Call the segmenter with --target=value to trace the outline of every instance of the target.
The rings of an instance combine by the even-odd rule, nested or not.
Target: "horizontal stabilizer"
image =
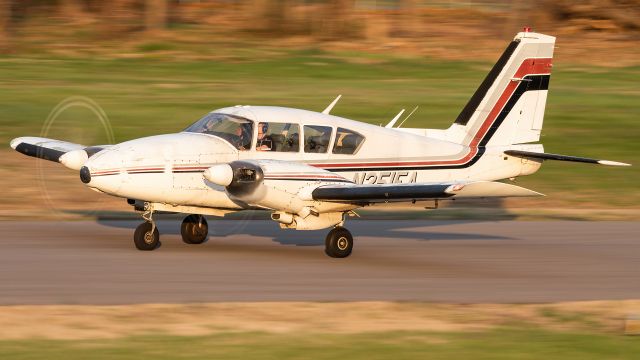
[[[631,164],[613,161],[588,158],[564,155],[547,153],[532,152],[528,151],[516,150],[508,150],[503,153],[511,156],[532,158],[544,160],[552,160],[563,161],[576,162],[596,164],[612,166],[631,166]]]

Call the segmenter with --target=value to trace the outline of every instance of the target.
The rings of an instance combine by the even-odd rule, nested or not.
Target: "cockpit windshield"
[[[210,113],[194,123],[184,130],[186,132],[201,133],[213,135],[217,136],[227,141],[239,150],[250,150],[251,142],[253,131],[253,122],[247,119],[233,115],[218,113]]]

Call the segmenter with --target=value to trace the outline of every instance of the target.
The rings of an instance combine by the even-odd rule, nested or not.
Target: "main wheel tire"
[[[188,244],[201,244],[206,241],[208,234],[208,224],[205,218],[201,215],[188,215],[183,221],[181,227],[181,233],[183,241]]]
[[[144,251],[149,251],[154,250],[160,246],[159,236],[159,232],[157,226],[151,233],[152,224],[148,222],[144,222],[137,227],[134,233],[134,243],[137,249]]]
[[[350,232],[346,228],[340,227],[336,227],[330,231],[326,238],[325,245],[325,253],[329,256],[335,258],[343,258],[347,257],[351,254],[353,247],[353,238]]]

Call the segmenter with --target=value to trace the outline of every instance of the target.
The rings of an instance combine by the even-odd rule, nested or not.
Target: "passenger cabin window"
[[[239,150],[250,150],[251,142],[253,131],[253,122],[247,119],[233,115],[217,113],[211,113],[197,121],[184,130],[186,132],[201,133],[214,135],[227,141]]]
[[[286,123],[262,122],[258,124],[258,134],[256,144],[256,150],[261,151],[294,152],[299,152],[299,126],[296,124]]]
[[[335,154],[355,154],[359,149],[363,143],[365,139],[362,135],[351,130],[346,129],[342,128],[338,128],[334,145],[332,152]]]
[[[305,138],[304,145],[304,152],[309,153],[326,153],[328,150],[331,133],[332,130],[331,127],[310,125],[304,125],[304,134]]]

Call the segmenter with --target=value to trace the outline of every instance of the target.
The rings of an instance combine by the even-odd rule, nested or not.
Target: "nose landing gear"
[[[160,246],[159,236],[159,232],[157,228],[148,222],[144,222],[137,227],[134,233],[134,243],[137,249],[144,251],[149,251],[154,250]]]
[[[139,225],[134,232],[134,244],[138,250],[147,251],[154,250],[160,246],[159,236],[159,232],[152,217],[153,213],[152,207],[145,203],[145,211],[142,216],[145,220],[145,222]]]

